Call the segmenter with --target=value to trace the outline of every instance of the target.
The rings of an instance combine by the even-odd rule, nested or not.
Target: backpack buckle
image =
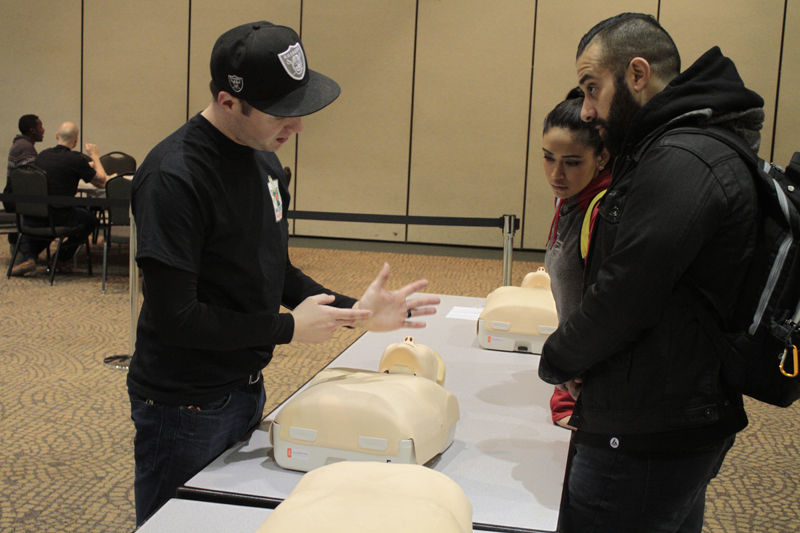
[[[791,378],[797,377],[800,369],[798,367],[798,349],[796,345],[792,345],[786,347],[780,361],[779,368],[780,372],[785,376]],[[789,354],[790,348],[793,354],[792,361],[792,372],[787,372],[785,368],[785,364]]]

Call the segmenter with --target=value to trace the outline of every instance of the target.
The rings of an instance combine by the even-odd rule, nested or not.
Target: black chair
[[[56,251],[49,266],[50,276],[49,283],[53,284],[57,263],[63,240],[79,228],[75,226],[56,226],[53,215],[52,207],[43,199],[42,201],[16,201],[16,208],[17,240],[7,273],[7,278],[11,277],[12,270],[18,253],[21,237],[26,235],[32,237],[58,240]],[[21,167],[12,170],[9,177],[14,194],[33,196],[48,196],[47,176],[43,170],[33,167]],[[85,242],[89,276],[92,274],[92,269],[89,239]],[[31,225],[37,222],[44,222],[46,225]],[[47,251],[49,260],[50,254],[48,245]]]
[[[16,218],[13,212],[8,212],[4,210],[0,210],[0,234],[16,233]]]
[[[135,173],[137,165],[135,158],[123,152],[118,151],[114,151],[103,155],[100,157],[100,161],[107,175],[116,174],[119,176]]]
[[[113,151],[100,156],[100,161],[108,177],[116,173],[117,176],[130,175],[134,174],[137,167],[136,161],[134,157],[126,153],[119,151]],[[106,214],[105,210],[98,208],[90,208],[90,211],[95,213],[101,226],[106,224]],[[93,236],[93,242],[97,243],[98,232],[96,231]]]
[[[107,264],[109,246],[114,243],[122,245],[130,244],[130,217],[128,205],[110,205],[108,209],[108,214],[104,228],[102,284],[102,292],[106,293]],[[108,181],[105,188],[107,199],[126,199],[130,202],[132,180],[121,175]]]

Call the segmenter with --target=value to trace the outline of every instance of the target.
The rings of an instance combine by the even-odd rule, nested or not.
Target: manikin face
[[[608,155],[604,152],[599,155],[595,153],[595,148],[580,140],[580,135],[576,136],[571,130],[559,127],[552,127],[543,135],[543,162],[546,178],[557,198],[566,199],[579,194],[599,173],[605,165]]]
[[[301,117],[276,117],[262,112],[252,107],[247,115],[240,111],[234,122],[234,140],[239,143],[255,149],[275,152],[295,134],[301,132],[303,128]]]

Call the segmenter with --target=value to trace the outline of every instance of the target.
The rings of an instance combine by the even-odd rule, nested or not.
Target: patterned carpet
[[[107,294],[100,294],[100,246],[93,248],[94,276],[86,276],[84,257],[79,259],[74,274],[57,274],[54,286],[50,287],[43,269],[26,278],[0,278],[0,494],[0,531],[29,532],[121,532],[134,530],[132,428],[125,385],[125,372],[103,365],[103,357],[128,352],[129,312],[126,251],[113,250]],[[751,425],[741,434],[708,494],[705,533],[761,532],[784,533],[800,530],[800,510],[796,499],[800,484],[800,405],[784,410],[748,401]],[[292,261],[323,284],[357,297],[387,260],[392,265],[392,288],[425,275],[431,282],[429,292],[483,297],[502,282],[500,253],[493,259],[436,255],[296,247],[291,250]],[[343,329],[324,345],[281,346],[265,374],[269,411],[358,337],[359,331]],[[520,260],[514,261],[514,284],[539,264]],[[4,269],[9,259],[8,246],[1,244],[0,264]]]

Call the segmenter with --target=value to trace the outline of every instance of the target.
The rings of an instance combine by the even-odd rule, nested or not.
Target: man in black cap
[[[269,363],[275,344],[326,341],[336,327],[354,325],[378,331],[425,326],[414,318],[434,313],[438,298],[423,296],[409,301],[405,298],[428,285],[421,279],[393,292],[383,288],[390,274],[387,264],[359,300],[328,291],[291,264],[288,255],[288,226],[284,211],[290,199],[283,168],[274,152],[302,128],[301,117],[322,109],[338,97],[340,88],[332,79],[308,69],[303,46],[294,30],[262,21],[239,26],[219,36],[211,55],[212,101],[205,109],[155,147],[140,166],[133,181],[132,204],[138,232],[137,261],[144,274],[144,300],[138,323],[136,347],[127,379],[135,428],[135,492],[137,520],[139,524],[174,494],[175,490],[223,451],[244,437],[262,418],[265,396],[261,370]],[[280,313],[281,304],[292,312]]]

